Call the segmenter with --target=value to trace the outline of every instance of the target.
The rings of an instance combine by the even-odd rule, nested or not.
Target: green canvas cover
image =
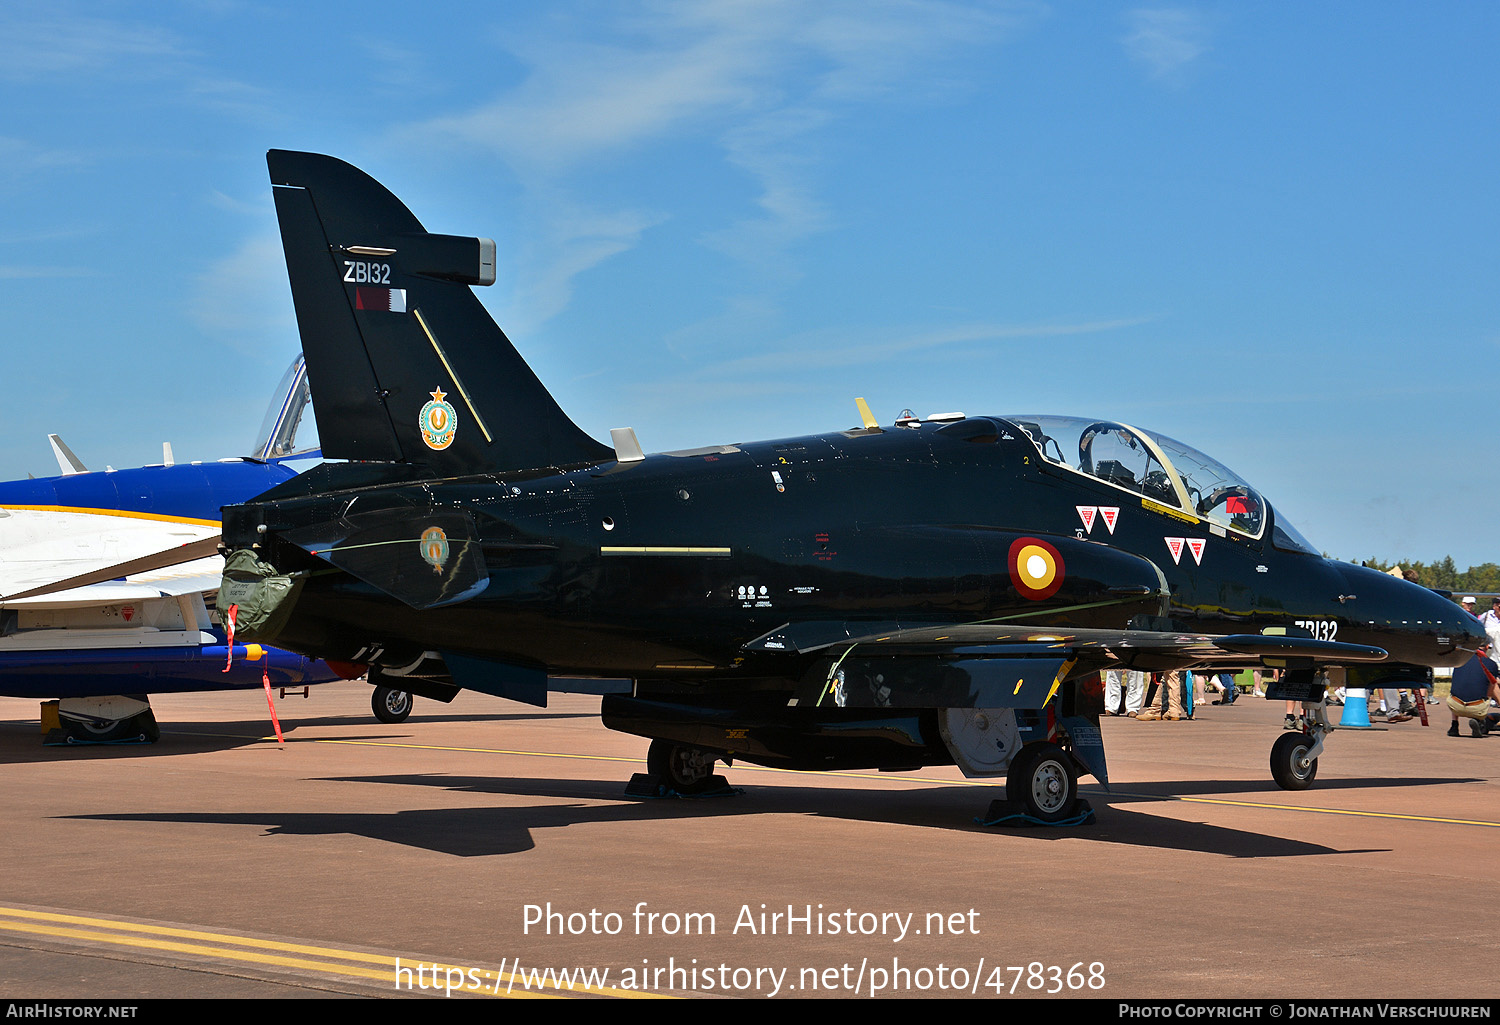
[[[286,623],[295,605],[304,580],[277,573],[275,567],[261,560],[254,551],[241,549],[231,554],[226,562],[217,603],[221,616],[226,618],[230,607],[236,605],[235,642],[272,642]]]

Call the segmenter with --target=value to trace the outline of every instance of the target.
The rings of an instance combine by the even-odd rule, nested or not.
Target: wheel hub
[[[1054,762],[1047,762],[1038,766],[1033,778],[1033,794],[1037,804],[1047,811],[1054,811],[1061,807],[1066,789],[1062,769]]]
[[[712,762],[699,749],[681,748],[674,753],[674,773],[683,784],[696,784],[706,778]]]

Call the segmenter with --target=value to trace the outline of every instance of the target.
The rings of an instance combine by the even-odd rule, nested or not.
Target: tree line
[[[1471,567],[1462,571],[1458,570],[1451,555],[1433,563],[1405,560],[1390,562],[1378,559],[1364,560],[1363,565],[1383,571],[1388,571],[1398,565],[1404,570],[1414,570],[1417,575],[1417,582],[1424,586],[1454,592],[1455,597],[1462,597],[1461,592],[1500,593],[1500,565],[1490,562]]]

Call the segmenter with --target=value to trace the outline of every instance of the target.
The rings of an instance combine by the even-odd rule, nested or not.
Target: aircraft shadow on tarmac
[[[399,725],[403,730],[424,722],[505,723],[515,723],[535,721],[553,721],[565,719],[598,719],[598,712],[559,713],[555,712],[489,714],[475,714],[466,711],[459,714],[413,714]],[[303,725],[332,726],[375,726],[371,715],[357,715],[341,716],[308,716],[303,718]]]
[[[734,796],[688,800],[623,801],[623,781],[472,777],[437,775],[397,775],[329,779],[325,782],[374,783],[407,787],[434,787],[456,792],[554,799],[568,803],[541,806],[406,810],[387,813],[180,813],[71,816],[85,820],[254,825],[266,828],[266,835],[326,836],[347,834],[460,857],[483,857],[519,853],[537,848],[536,830],[630,822],[751,815],[805,815],[972,833],[993,832],[997,843],[1072,839],[1164,850],[1186,850],[1238,858],[1291,857],[1369,852],[1386,848],[1343,849],[1272,835],[1155,815],[1124,806],[1144,799],[1088,793],[1098,816],[1094,824],[1061,828],[988,828],[974,822],[996,790],[940,786],[919,790],[836,790],[813,787],[755,785]]]
[[[0,722],[0,764],[28,764],[103,759],[163,757],[228,750],[261,743],[269,736],[274,737],[270,720],[259,721],[182,723],[162,724],[162,738],[154,743],[121,743],[44,746],[38,722],[12,721]],[[283,733],[290,739],[297,723],[282,722]]]
[[[161,739],[154,743],[90,744],[43,746],[39,727],[36,721],[0,720],[0,764],[28,764],[96,758],[127,758],[160,757],[230,750],[275,740],[273,728],[269,718],[257,720],[197,722],[181,721],[161,724]],[[446,721],[444,715],[414,716],[399,727],[382,727],[369,716],[352,715],[348,716],[297,716],[280,719],[282,732],[289,742],[314,742],[325,739],[352,742],[402,742],[414,739],[406,732],[409,723],[424,721]],[[465,713],[462,721],[511,722],[573,718],[598,718],[590,713],[523,713],[473,716]],[[296,737],[298,727],[327,727],[352,726],[395,731],[333,737]]]

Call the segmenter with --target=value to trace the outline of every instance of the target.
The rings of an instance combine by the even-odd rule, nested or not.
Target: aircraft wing
[[[0,693],[29,688],[41,662],[75,656],[80,664],[110,651],[123,658],[127,653],[152,651],[154,659],[168,649],[196,651],[218,642],[204,596],[216,592],[223,564],[217,549],[217,525],[179,518],[161,519],[113,510],[68,509],[20,502],[0,506]],[[161,565],[163,549],[174,554],[175,565]]]
[[[142,531],[107,549],[70,546],[71,537],[50,546],[0,548],[0,608],[67,608],[115,602],[216,592],[224,563],[217,553],[217,532],[208,527],[186,532],[177,525],[170,536]]]
[[[841,707],[1038,708],[1045,706],[1064,680],[1103,670],[1129,668],[1156,671],[1192,668],[1196,666],[1339,665],[1384,661],[1388,655],[1382,648],[1279,634],[1208,635],[1164,631],[1055,628],[1026,624],[968,623],[853,632],[850,624],[803,624],[791,624],[751,642],[749,649],[769,652],[826,650],[827,654],[803,680],[792,701],[798,705],[836,705]]]
[[[211,593],[217,590],[222,576],[223,559],[215,556],[159,571],[137,574],[34,596],[14,599],[0,596],[0,608],[53,609],[75,608],[161,598]],[[57,576],[42,571],[45,567],[37,567],[33,572],[0,574],[0,588],[6,593],[24,594],[31,590],[39,590],[57,580]]]

